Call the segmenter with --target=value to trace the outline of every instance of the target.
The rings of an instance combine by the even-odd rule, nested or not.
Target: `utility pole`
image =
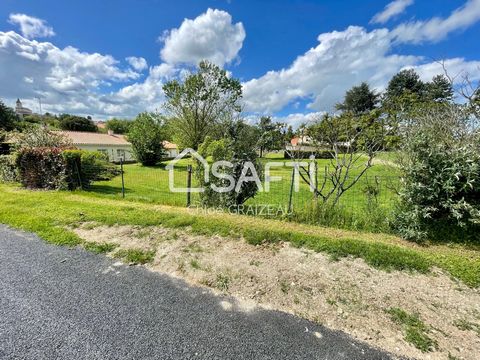
[[[35,97],[38,99],[39,103],[39,105],[40,115],[43,116],[42,110],[42,106],[41,99],[40,97]]]

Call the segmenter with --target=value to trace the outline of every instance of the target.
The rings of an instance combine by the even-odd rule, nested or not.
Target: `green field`
[[[126,198],[151,202],[156,202],[169,205],[184,205],[186,201],[186,195],[182,193],[171,193],[169,189],[169,175],[165,167],[168,163],[166,162],[154,167],[146,167],[139,164],[130,164],[124,165],[124,178],[126,194]],[[385,193],[380,193],[378,197],[380,202],[388,204],[392,192],[382,186],[388,182],[398,178],[398,171],[392,166],[380,164],[373,166],[362,180],[345,194],[345,202],[351,205],[360,202],[366,185],[375,186],[375,178],[379,183],[380,191],[385,190]],[[280,176],[283,180],[271,182],[269,192],[264,191],[257,194],[255,198],[249,201],[260,204],[288,204],[292,173],[292,166],[283,166],[281,167],[273,167],[270,172],[271,176]],[[91,187],[90,191],[103,195],[121,197],[121,177],[117,176],[110,181],[104,181],[96,183]],[[187,167],[192,161],[188,159],[184,159],[175,165],[175,187],[186,187],[187,179]],[[299,178],[299,192],[293,191],[293,197],[297,204],[304,204],[314,199],[313,195],[306,183]],[[331,166],[330,160],[317,160],[319,172],[317,180],[321,183],[324,169]],[[289,160],[277,159],[262,159],[263,164],[268,161],[293,163]],[[358,174],[359,170],[352,170],[352,178]],[[326,190],[330,188],[332,184],[327,183]],[[195,177],[192,183],[195,187]]]
[[[392,209],[395,199],[395,189],[398,184],[398,170],[387,161],[374,165],[360,181],[341,197],[342,217],[349,218],[347,222],[358,222],[357,217],[364,218],[365,212],[369,212],[373,206],[386,212]],[[187,200],[187,194],[171,192],[169,188],[169,172],[164,168],[168,163],[164,162],[154,167],[145,167],[138,164],[129,164],[124,166],[125,198],[129,200],[149,202],[167,205],[180,206],[186,206]],[[255,198],[248,200],[245,205],[265,205],[282,206],[284,210],[288,208],[291,187],[292,167],[285,164],[280,167],[275,167],[271,169],[270,175],[282,177],[281,181],[270,182],[270,192],[263,191],[258,192]],[[311,211],[320,200],[316,201],[314,196],[309,187],[303,180],[299,178],[299,191],[292,191],[292,208],[299,219],[304,221],[310,216]],[[116,198],[121,198],[121,176],[116,176],[112,181],[95,183],[89,191],[101,196]],[[186,187],[187,181],[187,166],[193,162],[189,159],[183,159],[175,165],[174,177],[175,181],[175,187]],[[322,184],[325,167],[332,167],[331,160],[317,160],[318,168],[318,182]],[[264,163],[268,161],[292,163],[283,159],[278,154],[274,154],[265,159],[260,160]],[[199,193],[192,193],[192,203],[195,204],[199,199]],[[355,177],[361,169],[360,168],[352,170],[351,178]],[[331,183],[327,182],[325,186],[326,191],[332,187]],[[337,224],[341,227],[353,227],[347,225]],[[361,223],[357,228],[366,228]],[[315,222],[314,218],[306,222]],[[193,176],[193,186],[195,186],[195,180]],[[376,230],[371,228],[366,227],[370,230]]]

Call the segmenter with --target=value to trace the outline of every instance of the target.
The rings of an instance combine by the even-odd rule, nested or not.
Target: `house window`
[[[125,160],[125,150],[121,149],[117,149],[117,158]]]

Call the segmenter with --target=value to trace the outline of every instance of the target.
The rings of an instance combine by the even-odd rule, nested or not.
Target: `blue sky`
[[[130,117],[143,110],[161,109],[163,98],[161,85],[170,79],[183,76],[200,58],[208,58],[228,70],[244,84],[245,112],[250,116],[268,114],[295,125],[325,111],[331,111],[346,89],[365,80],[380,91],[392,75],[404,67],[414,67],[426,80],[442,69],[435,61],[443,59],[451,73],[468,72],[478,80],[479,74],[480,0],[415,1],[411,0],[379,1],[265,1],[215,0],[210,1],[110,0],[58,1],[54,0],[28,1],[3,0],[0,4],[0,84],[0,97],[11,105],[17,97],[36,110],[36,97],[41,97],[45,110],[91,115],[99,119],[115,116]]]

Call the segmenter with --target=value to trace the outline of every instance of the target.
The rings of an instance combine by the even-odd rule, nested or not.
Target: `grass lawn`
[[[124,166],[124,177],[126,192],[126,199],[131,200],[149,202],[177,206],[186,206],[186,193],[172,193],[169,188],[169,175],[165,167],[167,162],[154,167],[145,167],[138,164],[129,164]],[[342,197],[342,204],[351,212],[360,214],[365,211],[365,207],[368,202],[367,189],[377,188],[375,200],[382,208],[391,209],[395,197],[393,189],[398,182],[398,171],[395,167],[384,164],[378,164],[371,168],[365,177]],[[281,176],[281,181],[271,182],[270,191],[259,192],[254,198],[248,201],[246,205],[264,204],[288,206],[292,171],[292,166],[271,167],[271,176]],[[299,192],[294,191],[292,201],[294,210],[300,212],[314,204],[314,197],[307,184],[299,178]],[[114,198],[121,198],[121,177],[119,176],[107,182],[99,182],[93,185],[90,191],[99,195]],[[190,164],[191,159],[183,159],[175,166],[175,187],[186,187],[187,179],[187,165]],[[324,168],[333,166],[329,160],[317,160],[319,172],[319,183],[321,184]],[[277,153],[261,160],[263,163],[269,162],[284,162]],[[198,201],[198,193],[192,193],[192,202]],[[359,169],[353,169],[352,177],[359,173]],[[324,188],[328,191],[332,186],[328,182]],[[195,186],[195,178],[192,185]]]
[[[332,259],[350,256],[364,259],[371,266],[389,271],[394,270],[418,271],[424,273],[428,272],[435,266],[443,269],[472,287],[480,287],[480,252],[478,247],[455,245],[441,245],[419,246],[388,235],[363,233],[340,230],[252,217],[226,214],[206,214],[198,210],[114,199],[104,198],[85,192],[43,191],[30,191],[9,185],[0,185],[0,222],[21,229],[34,232],[46,240],[56,244],[73,246],[82,244],[82,240],[68,228],[77,226],[85,222],[94,222],[107,225],[163,226],[169,228],[181,228],[196,234],[226,236],[244,239],[251,244],[285,241],[291,242],[294,246],[305,247],[331,255]]]

